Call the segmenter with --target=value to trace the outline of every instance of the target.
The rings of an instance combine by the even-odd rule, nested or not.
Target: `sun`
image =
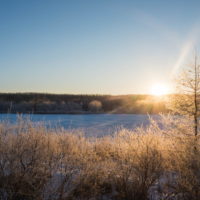
[[[151,89],[151,93],[150,91],[151,94],[156,96],[160,96],[164,95],[169,94],[170,90],[169,86],[168,86],[164,84],[158,84],[160,83],[153,85]]]

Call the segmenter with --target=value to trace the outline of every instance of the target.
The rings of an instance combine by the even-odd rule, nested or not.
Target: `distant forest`
[[[44,114],[80,114],[103,113],[109,113],[140,114],[148,113],[151,114],[155,114],[161,112],[167,112],[166,103],[167,97],[156,97],[149,95],[120,95],[116,96],[108,95],[82,95],[60,94],[54,94],[32,93],[0,93],[0,113],[21,113]]]

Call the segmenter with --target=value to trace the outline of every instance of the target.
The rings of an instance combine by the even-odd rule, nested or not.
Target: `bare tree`
[[[194,123],[194,135],[197,136],[198,134],[198,126],[199,126],[198,122],[198,118],[200,115],[200,66],[198,63],[198,59],[196,54],[195,52],[194,60],[192,64],[184,68],[177,78],[176,83],[178,94],[173,95],[172,102],[172,108],[175,112],[180,114],[189,116],[193,118]]]

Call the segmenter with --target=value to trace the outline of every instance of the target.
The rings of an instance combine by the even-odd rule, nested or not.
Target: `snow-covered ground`
[[[111,134],[122,128],[131,129],[133,129],[139,126],[145,126],[149,124],[149,115],[134,114],[90,114],[80,115],[60,114],[56,115],[48,114],[36,114],[32,115],[24,114],[22,116],[23,118],[27,118],[34,122],[35,123],[41,123],[48,127],[62,127],[62,128],[71,130],[76,129],[80,129],[80,130],[88,135],[97,136],[99,136]],[[8,121],[12,123],[16,123],[17,119],[19,116],[15,114],[0,114],[0,121],[8,120]],[[158,115],[150,115],[150,116],[154,118],[158,117]]]

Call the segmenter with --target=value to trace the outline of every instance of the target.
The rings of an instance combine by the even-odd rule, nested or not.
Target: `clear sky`
[[[199,47],[200,27],[200,0],[194,0],[108,0],[0,0],[0,70],[1,74],[0,83],[0,92],[32,92],[98,94],[119,94],[148,93],[151,85],[158,82],[169,83],[176,70],[185,63],[186,59],[194,47]]]

